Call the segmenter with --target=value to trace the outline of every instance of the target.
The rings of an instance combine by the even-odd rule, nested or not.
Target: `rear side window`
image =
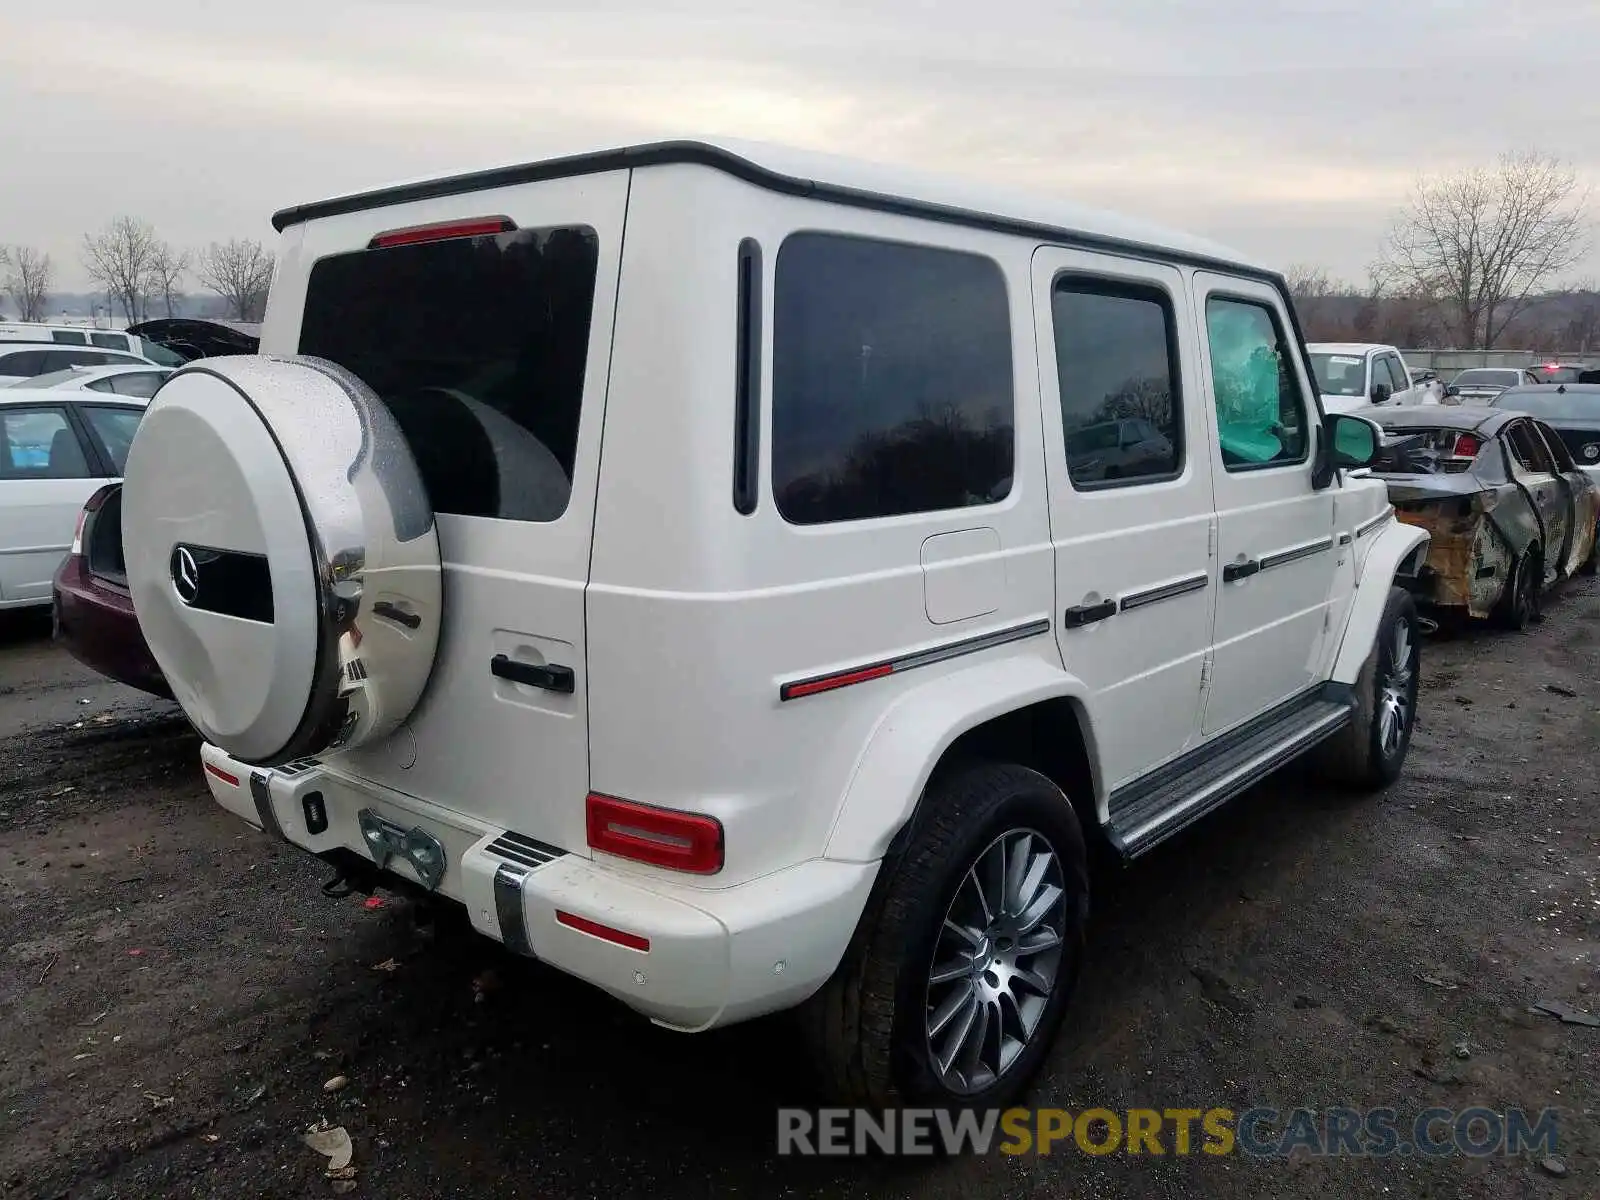
[[[8,407],[0,409],[0,479],[43,479],[88,478],[90,473],[82,447],[63,410],[58,408],[28,409]]]
[[[119,476],[124,473],[127,455],[135,432],[144,410],[124,407],[106,407],[95,405],[80,408],[114,465],[115,473]]]
[[[772,467],[774,498],[782,516],[795,525],[850,521],[995,503],[1009,494],[1013,467],[1014,396],[1009,312],[1005,279],[996,262],[974,254],[832,234],[796,233],[784,240],[777,257],[773,332]]]
[[[1052,292],[1052,314],[1068,472],[1074,487],[1124,485],[1175,477],[1181,465],[1181,417],[1174,314],[1167,294],[1156,288],[1063,277]]]
[[[56,330],[52,332],[52,341],[58,344],[87,345],[87,335],[81,332]]]
[[[333,361],[358,376],[389,404],[412,447],[436,512],[533,521],[555,521],[567,509],[576,450],[598,260],[598,235],[587,227],[558,227],[367,250],[322,258],[310,270],[299,352]]]
[[[129,347],[127,337],[121,334],[94,332],[90,336],[93,345],[111,350],[127,351]]]
[[[26,377],[31,378],[46,373],[46,355],[51,352],[34,350],[0,355],[0,375]]]

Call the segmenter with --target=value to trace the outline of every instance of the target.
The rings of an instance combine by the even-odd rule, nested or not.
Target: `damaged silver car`
[[[1528,415],[1499,408],[1431,406],[1376,410],[1372,415],[1387,434],[1382,455],[1371,471],[1385,480],[1398,520],[1429,531],[1432,541],[1426,558],[1413,573],[1396,578],[1422,604],[1519,629],[1536,615],[1541,593],[1570,574],[1595,571],[1597,515],[1600,511],[1600,488],[1574,461],[1566,444],[1555,432]]]

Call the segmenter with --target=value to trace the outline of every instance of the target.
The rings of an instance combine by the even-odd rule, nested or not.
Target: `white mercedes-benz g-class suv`
[[[179,702],[203,736],[204,777],[219,803],[265,832],[330,861],[344,876],[422,888],[460,904],[481,933],[602,988],[661,1024],[689,1032],[798,1007],[833,1096],[869,1103],[1004,1104],[1037,1069],[1062,1018],[1082,957],[1093,844],[1136,857],[1296,757],[1316,749],[1332,773],[1369,790],[1394,780],[1409,748],[1418,684],[1419,624],[1395,570],[1426,551],[1426,533],[1392,520],[1383,484],[1360,473],[1380,448],[1372,422],[1323,414],[1283,279],[1223,248],[1116,218],[768,148],[677,142],[575,156],[338,198],[277,213],[283,237],[258,357],[207,359],[175,372],[152,401],[127,459],[124,516],[128,578],[144,633]],[[1135,426],[1149,432],[1097,449],[1100,432]]]

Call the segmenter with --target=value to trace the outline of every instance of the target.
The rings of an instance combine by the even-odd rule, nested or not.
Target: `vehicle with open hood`
[[[1576,465],[1563,438],[1541,421],[1497,403],[1494,407],[1420,407],[1383,411],[1375,417],[1389,438],[1372,474],[1385,480],[1399,521],[1428,531],[1431,541],[1425,561],[1400,577],[1421,604],[1496,622],[1520,630],[1536,613],[1542,592],[1578,571],[1593,572],[1596,561],[1596,522],[1600,500],[1594,479]],[[1543,386],[1536,393],[1555,393]]]
[[[479,932],[608,991],[661,1024],[690,1032],[797,1007],[830,1096],[859,1102],[1005,1105],[1047,1054],[1083,960],[1091,845],[1132,858],[1176,835],[1288,761],[1310,755],[1347,785],[1375,792],[1401,772],[1414,724],[1421,637],[1396,571],[1426,552],[1427,533],[1393,521],[1382,482],[1364,476],[1381,436],[1370,420],[1322,412],[1283,276],[1224,247],[1087,209],[771,147],[676,142],[591,153],[347,196],[279,212],[279,261],[256,356],[205,358],[177,371],[156,394],[131,450],[121,504],[126,577],[139,622],[166,681],[203,738],[204,777],[218,803],[269,835],[317,855],[353,886],[407,886],[460,905]]]

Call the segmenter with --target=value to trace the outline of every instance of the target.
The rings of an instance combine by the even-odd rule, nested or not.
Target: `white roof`
[[[1385,351],[1394,349],[1392,345],[1372,343],[1308,343],[1307,348],[1308,352],[1361,356],[1373,351]]]
[[[1225,245],[1151,223],[1068,201],[981,182],[987,164],[975,160],[971,177],[948,176],[763,143],[721,138],[693,138],[606,149],[585,148],[572,154],[555,155],[535,161],[549,164],[564,158],[617,158],[621,167],[627,157],[660,158],[681,147],[687,157],[696,149],[739,158],[763,171],[811,183],[948,208],[967,215],[1059,229],[1083,235],[1142,244],[1190,256],[1217,260],[1263,272],[1277,269]],[[406,181],[393,187],[411,187],[454,177],[449,175]],[[348,193],[334,199],[374,195],[371,191]]]

